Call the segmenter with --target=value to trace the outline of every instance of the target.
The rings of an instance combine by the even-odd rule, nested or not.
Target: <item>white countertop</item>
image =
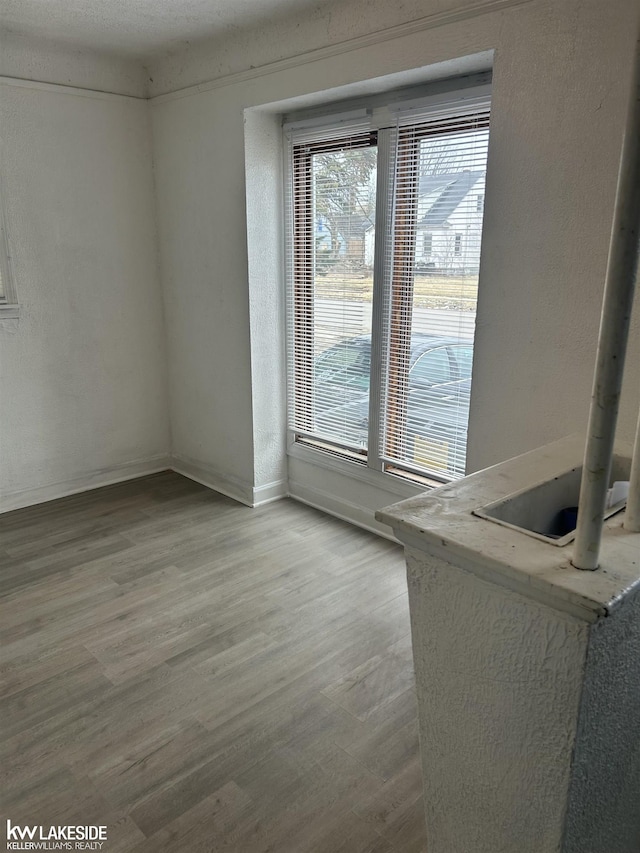
[[[584,451],[584,437],[574,435],[459,480],[385,508],[376,513],[377,520],[392,527],[397,538],[405,544],[450,562],[492,582],[502,585],[590,622],[613,612],[629,595],[640,591],[640,534],[623,530],[624,510],[605,522],[599,568],[594,572],[577,570],[570,563],[574,542],[560,547],[474,515],[473,511],[493,502],[552,478],[582,463]],[[630,446],[617,446],[616,453],[630,457]]]

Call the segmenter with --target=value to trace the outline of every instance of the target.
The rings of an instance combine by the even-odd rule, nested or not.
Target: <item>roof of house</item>
[[[459,205],[475,184],[483,174],[482,170],[467,170],[435,175],[424,175],[420,177],[419,190],[419,197],[423,197],[438,193],[429,209],[421,219],[418,224],[422,226],[442,226]]]
[[[423,198],[434,195],[434,201],[417,225],[433,227],[442,226],[463,200],[483,174],[482,170],[466,170],[432,175],[421,175],[419,183],[419,197]],[[346,214],[335,217],[335,223],[339,233],[344,240],[363,238],[365,233],[374,226],[374,220],[365,214]]]

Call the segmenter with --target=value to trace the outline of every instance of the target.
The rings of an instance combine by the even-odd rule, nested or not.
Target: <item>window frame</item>
[[[394,207],[388,221],[376,215],[376,237],[374,266],[371,347],[369,428],[368,447],[360,454],[336,441],[324,442],[306,431],[292,428],[287,416],[287,451],[288,455],[372,484],[378,483],[384,488],[397,489],[398,494],[403,494],[406,488],[420,484],[424,487],[434,487],[453,480],[453,476],[438,476],[408,463],[399,465],[388,458],[382,447],[385,434],[382,429],[383,421],[389,414],[383,410],[383,395],[388,397],[388,389],[383,389],[383,378],[388,382],[391,370],[383,365],[389,357],[389,333],[384,331],[389,322],[389,306],[384,304],[392,289],[384,270],[388,248],[392,240],[393,218],[398,213]],[[390,178],[387,167],[397,155],[398,130],[397,115],[401,110],[438,113],[443,105],[448,109],[452,107],[454,120],[469,111],[464,106],[477,101],[481,110],[487,108],[491,98],[490,76],[482,75],[483,79],[476,80],[462,89],[444,86],[444,90],[411,101],[403,99],[403,93],[392,93],[387,104],[381,107],[379,95],[372,107],[351,112],[360,115],[366,110],[371,119],[370,127],[376,138],[378,151],[377,208],[388,201]],[[348,123],[350,114],[330,111],[324,106],[319,117],[295,121],[295,117],[284,116],[285,135],[294,124],[323,126],[327,131],[334,130],[333,139],[338,140],[345,135],[342,125],[343,115]],[[285,144],[285,197],[291,201],[290,183],[292,168]],[[414,244],[420,236],[414,231],[412,238]],[[413,365],[406,370],[407,386],[409,374]],[[486,177],[482,197],[484,202],[486,190]],[[410,329],[405,343],[409,344],[411,334]],[[448,353],[452,375],[454,366]],[[288,398],[287,408],[290,412],[292,403]],[[287,365],[291,364],[290,355],[287,351]],[[287,348],[292,340],[288,331]],[[407,156],[416,156],[414,151]]]
[[[292,275],[294,280],[292,316],[287,318],[287,324],[292,326],[293,332],[290,336],[301,350],[303,364],[313,363],[314,280],[313,257],[314,225],[314,215],[311,193],[313,182],[313,157],[318,154],[364,149],[377,145],[377,132],[372,130],[350,132],[347,126],[341,131],[337,126],[336,133],[329,139],[306,143],[302,142],[292,147],[289,168],[291,184],[299,183],[301,190],[297,198],[293,199],[291,207],[292,227],[291,242],[294,247],[298,238],[309,251],[300,252],[293,251]],[[287,363],[293,365],[294,376],[293,385],[296,391],[292,400],[296,418],[303,426],[296,431],[299,435],[305,435],[309,415],[313,407],[313,391],[307,387],[308,369],[299,370],[299,362],[294,353]]]
[[[19,308],[12,269],[4,206],[4,195],[0,183],[0,272],[3,292],[0,296],[0,318],[6,318],[17,317],[19,313]]]

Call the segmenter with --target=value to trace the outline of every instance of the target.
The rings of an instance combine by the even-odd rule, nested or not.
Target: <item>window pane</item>
[[[470,379],[472,375],[473,347],[464,345],[451,348],[456,363],[456,367],[459,378],[464,379]]]
[[[394,254],[389,305],[390,327],[385,423],[382,455],[390,464],[448,479],[464,475],[481,238],[488,135],[488,126],[478,126],[478,121],[459,120],[402,128],[399,137],[395,200]]]
[[[297,381],[294,390],[293,428],[303,435],[365,454],[367,447],[370,369],[376,175],[376,149],[368,135],[365,143],[353,148],[338,139],[335,144],[325,143],[316,150],[299,151],[300,168],[294,190],[294,217],[305,218],[304,232],[294,246],[294,291],[306,295],[303,309],[298,305],[298,327],[294,342]]]
[[[432,385],[448,381],[451,377],[449,357],[447,350],[443,348],[429,350],[419,357],[410,371],[410,385]]]
[[[447,480],[464,475],[488,137],[489,107],[484,92],[460,106],[455,99],[444,107],[409,107],[399,112],[398,127],[371,132],[368,117],[342,125],[292,127],[288,244],[288,424],[293,440],[359,459],[376,469],[412,472]],[[376,238],[377,242],[375,297],[373,279]],[[377,137],[384,141],[378,154]]]

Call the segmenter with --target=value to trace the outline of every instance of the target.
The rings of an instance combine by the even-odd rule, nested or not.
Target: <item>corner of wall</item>
[[[45,39],[4,31],[1,38],[0,61],[0,76],[89,90],[98,92],[144,98],[149,97],[148,73],[140,62],[115,55],[57,44]]]
[[[254,480],[257,492],[286,479],[286,418],[285,333],[282,197],[283,193],[281,124],[279,115],[258,109],[249,109],[244,112],[245,175],[251,374]]]

